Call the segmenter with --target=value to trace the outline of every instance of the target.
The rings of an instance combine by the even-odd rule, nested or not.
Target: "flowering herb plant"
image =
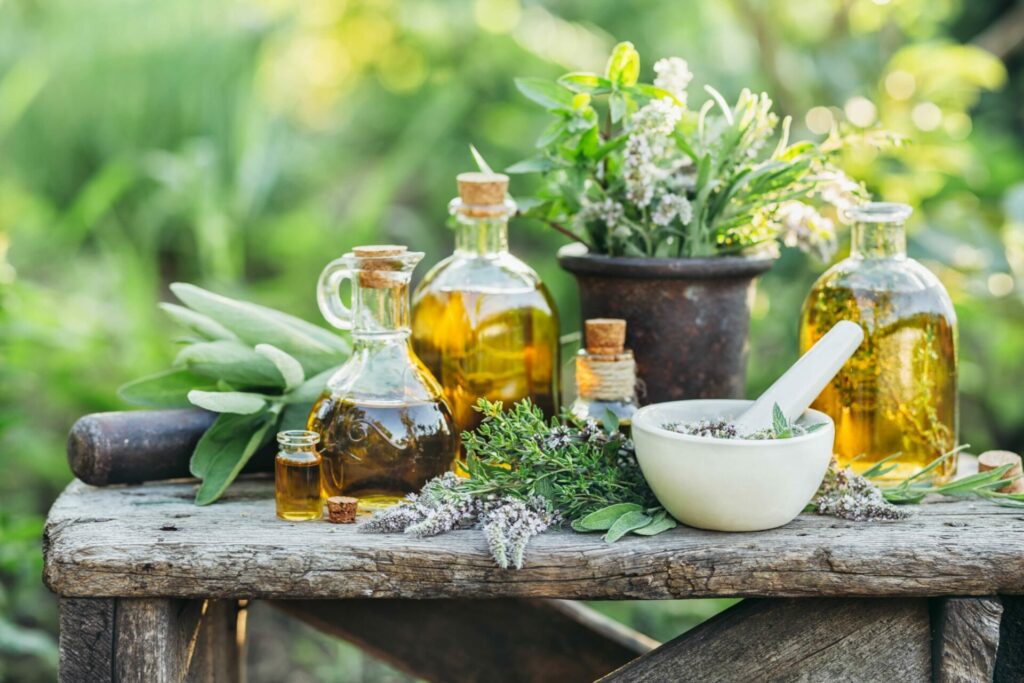
[[[835,249],[834,224],[814,207],[816,202],[841,207],[861,200],[865,190],[835,167],[829,158],[855,137],[835,129],[823,143],[789,142],[790,118],[779,120],[767,95],[743,90],[732,105],[715,89],[705,86],[709,99],[695,111],[688,107],[687,88],[692,77],[685,60],[673,57],[656,62],[654,83],[640,83],[640,57],[630,42],[616,45],[603,76],[591,73],[567,73],[555,82],[532,78],[517,79],[518,90],[555,116],[536,144],[540,153],[507,169],[509,173],[541,173],[544,183],[527,213],[587,246],[591,253],[618,256],[701,257],[774,249],[777,239],[827,259]],[[859,136],[871,144],[883,144],[891,139],[882,134]]]

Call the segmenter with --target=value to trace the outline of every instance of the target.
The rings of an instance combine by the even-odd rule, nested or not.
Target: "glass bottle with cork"
[[[836,425],[835,449],[839,462],[861,472],[888,456],[900,453],[886,479],[902,479],[917,472],[956,446],[958,429],[956,316],[950,297],[935,275],[906,254],[905,223],[913,211],[905,204],[872,202],[847,210],[845,217],[853,223],[851,255],[820,276],[803,305],[800,329],[801,353],[808,349],[840,319],[861,324],[866,336],[857,352],[812,405],[833,417]],[[937,473],[941,478],[952,475],[956,464],[950,458]]]
[[[412,271],[424,255],[420,252],[408,252],[405,246],[384,245],[359,247],[328,265],[320,276],[317,299],[324,317],[334,326],[352,331],[353,349],[350,359],[328,380],[326,391],[312,408],[307,427],[321,436],[324,493],[329,497],[342,495],[359,498],[360,509],[373,509],[392,505],[408,494],[419,490],[427,480],[452,469],[459,447],[458,434],[440,385],[414,352],[410,342],[409,286]],[[346,279],[352,282],[351,309],[343,305],[338,288]]]
[[[459,431],[476,428],[482,418],[474,408],[480,398],[503,402],[506,406],[528,397],[549,416],[558,410],[559,326],[554,301],[534,270],[508,252],[507,221],[516,212],[515,204],[507,198],[508,176],[491,173],[462,173],[457,178],[459,194],[449,205],[456,231],[454,253],[431,269],[414,293],[413,342],[416,351],[443,386]]]
[[[631,350],[624,348],[626,333],[626,321],[621,319],[588,319],[584,324],[585,347],[579,351],[576,358],[575,373],[577,397],[571,407],[572,415],[582,419],[592,418],[603,424],[609,412],[615,417],[622,432],[629,436],[632,416],[638,408],[636,389],[637,382],[635,360]]]
[[[276,514],[281,519],[289,521],[303,521],[321,519],[323,512],[324,498],[321,483],[321,456],[315,448],[321,437],[315,432],[303,430],[290,430],[277,433],[277,440],[281,448],[275,457],[275,486]]]

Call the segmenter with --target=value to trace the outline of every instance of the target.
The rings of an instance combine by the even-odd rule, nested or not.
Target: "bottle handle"
[[[353,273],[349,266],[349,262],[344,258],[340,258],[333,261],[326,266],[319,277],[317,288],[317,300],[320,311],[326,320],[333,326],[342,330],[352,330],[352,314],[350,309],[341,302],[340,287],[344,280],[353,278]]]

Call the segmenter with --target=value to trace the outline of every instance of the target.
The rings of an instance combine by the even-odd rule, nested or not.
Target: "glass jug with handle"
[[[317,293],[321,313],[333,326],[353,333],[353,356],[328,380],[324,394],[314,405],[308,419],[307,428],[321,435],[323,493],[328,497],[342,495],[360,498],[360,509],[373,509],[392,505],[407,494],[418,491],[427,480],[451,470],[459,448],[458,434],[440,385],[415,354],[410,343],[410,275],[424,253],[407,251],[405,246],[383,245],[356,248],[328,265],[320,276]],[[344,281],[351,281],[351,308],[343,303],[339,290]]]

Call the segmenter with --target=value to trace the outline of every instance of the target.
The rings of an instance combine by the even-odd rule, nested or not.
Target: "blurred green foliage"
[[[632,40],[647,58],[643,78],[657,56],[679,55],[691,63],[694,93],[710,81],[732,98],[743,86],[770,91],[781,113],[794,115],[800,137],[824,131],[838,116],[863,127],[880,122],[912,141],[894,157],[863,150],[844,159],[845,168],[880,197],[914,204],[911,252],[937,271],[955,298],[961,323],[962,439],[975,447],[1024,449],[1024,296],[1024,156],[1020,102],[1024,86],[1019,21],[1008,19],[1012,0],[734,0],[694,3],[628,3],[609,0],[303,0],[179,0],[162,4],[137,0],[0,0],[0,450],[4,455],[0,497],[0,680],[50,680],[55,666],[56,604],[39,582],[41,519],[69,475],[63,455],[65,433],[77,415],[122,407],[113,391],[121,382],[168,365],[174,328],[155,308],[172,280],[187,280],[317,320],[313,294],[316,277],[325,262],[360,242],[399,242],[429,252],[427,268],[451,249],[444,205],[454,193],[454,173],[472,168],[467,146],[474,141],[496,167],[528,156],[546,116],[514,91],[513,76],[555,77],[566,70],[599,70],[616,39]],[[822,265],[788,252],[760,284],[751,341],[750,392],[755,393],[795,357],[797,308]],[[578,325],[574,286],[552,258],[562,238],[540,226],[521,222],[513,227],[512,246],[552,286],[568,332]],[[616,614],[669,636],[697,612],[675,602],[667,606],[608,606]],[[535,189],[517,179],[516,195]]]

